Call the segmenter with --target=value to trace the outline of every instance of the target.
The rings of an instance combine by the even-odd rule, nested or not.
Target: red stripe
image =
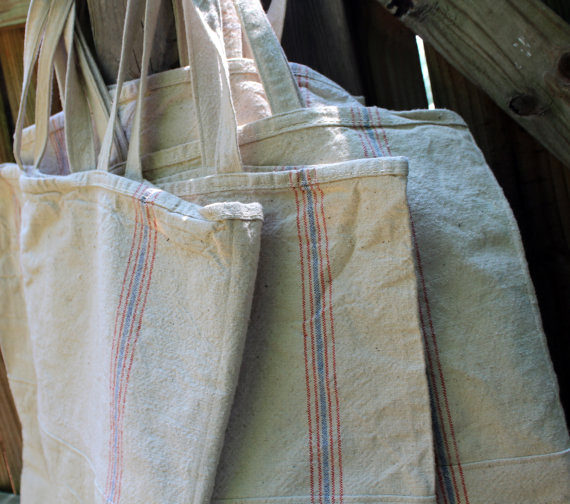
[[[447,393],[443,376],[435,334],[433,326],[427,291],[419,247],[417,245],[417,240],[413,218],[410,213],[411,227],[420,278],[423,296],[426,307],[431,336],[435,354],[435,359],[443,393],[447,416],[453,440],[455,440],[451,416],[447,399]],[[449,462],[449,467],[452,477],[453,486],[458,500],[458,504],[460,504],[461,500],[457,485],[455,474],[449,449],[449,445],[444,424],[444,418],[441,409],[439,393],[437,389],[436,378],[434,374],[432,362],[429,349],[428,338],[425,338],[426,344],[426,354],[428,357],[429,371],[432,378],[433,390],[437,405],[438,415],[441,420],[440,424],[441,426],[446,454]],[[456,456],[457,454],[457,447],[455,444]],[[464,482],[463,482],[465,494],[466,492]],[[467,504],[469,503],[467,498]]]
[[[429,325],[434,346],[436,359],[437,364],[442,386],[446,411],[450,428],[457,464],[460,474],[461,481],[463,488],[463,493],[467,504],[469,504],[469,499],[464,477],[464,472],[461,463],[451,414],[448,402],[446,386],[442,371],[438,348],[429,303],[422,266],[419,248],[416,237],[414,222],[410,210],[410,217],[414,244],[418,261],[418,265],[427,312]],[[382,124],[379,110],[376,108],[375,110],[379,126],[382,130],[386,146],[389,154],[392,155],[386,132]],[[437,388],[434,383],[434,392],[437,397]]]
[[[144,289],[143,301],[138,321],[130,355],[129,363],[125,382],[123,399],[120,412],[124,413],[126,402],[126,395],[135,353],[136,344],[137,344],[142,326],[142,321],[146,306],[151,283],[156,254],[158,233],[157,230],[156,216],[152,208],[153,218],[153,223],[152,228],[149,224],[149,229],[153,236],[152,243],[152,252],[150,264],[148,271],[148,275]],[[119,502],[120,498],[120,493],[122,488],[123,460],[123,453],[120,449],[120,457],[119,472],[117,480],[117,494],[116,501]],[[158,190],[153,196],[151,200],[147,202],[143,202],[147,216],[147,224],[151,223],[150,216],[149,205],[153,204],[159,194]],[[151,245],[151,240],[149,239],[145,264],[145,269],[143,272],[143,280],[141,280],[141,292],[142,290],[148,262],[148,250]],[[122,438],[123,432],[121,428],[120,435],[120,445],[122,449]],[[133,326],[135,323],[135,317],[133,317]],[[121,424],[123,415],[121,413]]]
[[[307,176],[313,197],[315,218],[317,230],[317,244],[319,268],[319,272],[323,302],[322,310],[323,328],[323,339],[325,370],[325,380],[327,399],[327,403],[329,430],[329,451],[331,462],[330,466],[331,470],[332,501],[334,504],[335,478],[335,469],[334,438],[333,440],[334,431],[331,396],[329,378],[329,361],[327,332],[326,313],[326,288],[324,276],[322,246],[321,227],[319,219],[318,206],[318,195],[312,183],[310,174],[307,171]],[[315,178],[316,180],[316,171],[313,169]]]
[[[111,361],[110,370],[111,381],[110,390],[110,433],[108,451],[109,449],[109,455],[106,488],[106,496],[110,492],[110,488],[112,479],[113,455],[113,446],[114,434],[117,427],[114,421],[114,396],[116,384],[116,372],[120,343],[120,336],[126,315],[126,311],[124,305],[122,307],[123,299],[128,300],[132,287],[136,265],[140,252],[140,247],[142,239],[141,227],[139,227],[140,220],[139,215],[138,197],[140,190],[145,186],[140,183],[132,197],[135,202],[135,224],[132,243],[122,285],[120,298],[115,320],[115,332],[113,338],[113,351],[114,357]],[[130,273],[130,280],[126,298],[123,297],[126,281],[130,268],[136,243],[137,250],[133,268]],[[117,330],[118,319],[121,311],[123,315],[120,325],[118,332]]]
[[[317,385],[318,381],[318,374],[316,368],[315,336],[313,320],[315,315],[312,289],[308,287],[310,304],[310,329],[314,387],[315,401],[315,415],[317,431],[316,435],[317,441],[318,474],[319,480],[319,503],[323,502],[322,460],[321,455],[322,450],[320,440],[320,421],[319,404],[318,389]],[[310,287],[313,284],[310,263],[311,265],[311,259],[310,242],[308,230],[307,213],[308,200],[305,189],[300,189],[303,196],[303,211],[305,234],[305,239],[307,251],[308,275],[308,281]],[[300,172],[298,170],[297,175],[297,184],[299,185]]]
[[[366,131],[366,129],[363,122],[362,113],[362,108],[360,107],[357,109],[358,113],[358,123],[363,137],[367,142],[371,150],[372,156],[370,157],[377,157],[375,151],[372,141]]]
[[[374,108],[375,112],[378,122],[378,124],[382,131],[386,147],[390,156],[392,155],[387,136],[386,132],[382,124],[380,113],[378,108]]]
[[[315,176],[316,185],[321,194],[321,213],[323,220],[323,226],[325,238],[325,247],[329,288],[329,306],[331,330],[332,357],[333,369],[333,378],[336,408],[337,445],[338,453],[339,479],[339,491],[340,503],[342,504],[344,496],[343,483],[342,448],[340,426],[340,410],[338,390],[336,363],[336,346],[334,328],[334,323],[332,295],[332,274],[329,253],[329,242],[323,202],[324,200],[324,194]]]
[[[363,133],[355,117],[354,108],[352,107],[350,108],[351,112],[353,126],[356,128],[357,133],[359,136],[361,144],[363,151],[364,157],[369,158],[368,153],[363,137]]]
[[[309,433],[309,451],[310,473],[311,503],[314,504],[315,499],[314,490],[314,461],[312,433],[311,398],[307,342],[308,336],[306,329],[307,321],[306,311],[305,278],[305,270],[300,221],[300,207],[298,193],[292,178],[292,172],[289,172],[290,183],[295,196],[297,233],[299,245],[299,251],[301,271],[301,285],[302,299],[303,321],[303,339],[304,355],[305,373],[307,400],[307,413]]]
[[[309,70],[307,66],[305,69],[305,78],[306,98],[306,106],[309,107],[311,106],[310,94],[309,85]]]
[[[426,354],[428,362],[428,372],[430,375],[434,390],[433,390],[435,397],[438,410],[438,416],[441,416],[441,410],[437,396],[437,392],[435,389],[435,374],[434,376],[430,351],[427,345],[427,332],[426,332],[424,315],[422,307],[422,303],[420,299],[418,299],[418,309],[422,331],[426,345]],[[438,479],[440,487],[440,491],[444,498],[444,502],[448,504],[445,487],[442,475],[441,468],[438,466],[436,471],[438,475]],[[418,270],[421,272],[420,260],[417,246],[413,245],[415,249],[418,262]],[[416,244],[415,231],[412,223],[412,233],[414,240],[414,244]]]

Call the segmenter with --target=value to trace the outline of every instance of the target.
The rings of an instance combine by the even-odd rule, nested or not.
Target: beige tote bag
[[[50,480],[41,445],[41,439],[37,417],[37,381],[33,363],[31,342],[29,336],[20,265],[20,237],[21,219],[20,168],[14,164],[2,164],[0,169],[0,349],[6,366],[9,383],[22,426],[23,438],[23,467],[20,482],[21,493],[24,501],[34,502],[33,496],[49,495],[52,490]]]
[[[30,168],[20,176],[21,205],[20,263],[31,348],[6,353],[28,358],[6,363],[13,373],[20,373],[31,380],[30,360],[33,356],[37,395],[37,417],[21,396],[18,400],[26,439],[37,425],[42,447],[24,461],[30,467],[43,455],[51,486],[49,494],[24,486],[21,493],[28,502],[186,502],[208,502],[239,369],[257,264],[261,222],[260,205],[216,202],[203,207],[188,203],[149,184],[112,175],[107,171],[117,104],[115,100],[99,158],[99,169],[79,172],[66,177],[46,176]],[[234,144],[221,137],[218,142],[203,142],[210,158],[226,162],[239,158]],[[34,65],[34,32],[28,27],[26,64]],[[45,2],[34,2],[30,12],[32,17]],[[134,6],[130,1],[126,23],[128,27]],[[8,334],[8,347],[18,345]],[[45,32],[42,44],[51,43]],[[148,9],[156,8],[156,2],[148,2]]]
[[[324,80],[313,72],[295,68],[303,102],[311,108],[245,125],[240,132],[241,154],[246,165],[311,163],[399,155],[409,157],[410,175],[407,193],[410,207],[420,301],[420,315],[428,368],[437,468],[437,493],[439,503],[565,503],[570,501],[570,443],[535,298],[515,220],[503,194],[463,122],[456,114],[443,110],[399,112],[364,107],[345,93],[345,105],[338,106],[341,97],[327,103]],[[267,59],[279,60],[282,53],[266,44],[256,46]]]
[[[311,134],[324,146],[339,128],[353,132],[353,138],[341,149],[332,151],[326,147],[302,151],[306,159],[347,159],[359,153],[365,157],[407,155],[410,165],[408,196],[413,227],[420,302],[420,316],[426,349],[436,447],[438,504],[526,503],[565,503],[570,501],[570,443],[533,287],[531,282],[517,225],[507,201],[463,121],[457,114],[444,110],[393,111],[363,107],[346,92],[343,99],[347,105],[337,107],[327,100],[322,78],[297,66],[297,77],[304,103],[320,108],[305,119],[312,125]],[[271,138],[254,125],[244,129],[241,138],[243,160],[248,164],[279,142],[293,143],[306,135],[306,128],[297,128],[292,121],[280,124],[284,134]],[[329,91],[340,92],[336,86]]]
[[[410,181],[407,192],[410,206],[420,302],[420,320],[424,336],[436,453],[438,503],[504,503],[567,502],[570,498],[569,438],[558,397],[558,392],[516,223],[504,196],[462,120],[456,114],[443,110],[400,112],[365,107],[323,77],[300,65],[291,65],[305,107],[241,126],[239,138],[242,157],[249,171],[265,171],[269,165],[308,165],[362,158],[371,159],[393,155],[406,155],[410,160]],[[257,45],[257,62],[265,83],[271,75],[285,83],[290,79],[280,50],[267,41]],[[149,175],[162,174],[153,180],[159,184],[191,176],[178,170],[184,159],[170,160],[149,168]],[[159,161],[160,151],[151,156]]]
[[[365,159],[361,157],[342,163],[257,167],[255,173],[237,172],[204,176],[192,168],[171,174],[175,183],[161,179],[161,187],[185,200],[204,205],[214,201],[260,202],[264,209],[260,262],[240,379],[220,463],[213,502],[305,503],[322,502],[434,502],[434,479],[430,408],[417,305],[417,295],[409,214],[405,196],[407,165],[405,158]],[[286,117],[301,107],[297,87],[291,75],[267,73],[263,82],[275,118]],[[265,18],[257,2],[237,2],[244,11],[244,26],[255,44],[277,43]],[[208,82],[214,79],[203,66],[192,69],[193,86],[199,93],[208,93]],[[131,143],[137,141],[141,128],[132,128]]]

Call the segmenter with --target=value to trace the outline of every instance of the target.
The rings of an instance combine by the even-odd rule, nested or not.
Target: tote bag
[[[215,203],[203,207],[188,203],[148,184],[113,175],[107,171],[117,104],[115,100],[99,158],[99,169],[79,172],[66,177],[47,176],[31,169],[21,175],[20,267],[32,353],[15,351],[11,355],[26,354],[27,360],[6,363],[17,372],[27,373],[32,355],[37,387],[37,425],[41,438],[41,450],[49,476],[51,492],[39,494],[29,487],[21,490],[28,502],[176,502],[208,502],[240,363],[258,257],[261,216],[259,204]],[[28,22],[26,68],[32,67],[40,36],[30,28],[38,25]],[[236,159],[216,152],[229,146],[222,140],[206,145],[214,159]],[[45,2],[32,2],[30,19],[45,7]],[[24,409],[24,429],[35,422]],[[9,334],[9,346],[17,344]],[[44,33],[43,44],[51,39]],[[133,5],[130,1],[128,11],[132,15]]]
[[[213,502],[434,502],[434,476],[430,408],[418,315],[417,296],[409,216],[405,193],[407,166],[405,158],[365,159],[361,157],[341,163],[283,165],[258,167],[256,172],[210,173],[174,170],[175,183],[161,180],[161,187],[185,200],[205,206],[212,201],[260,202],[264,209],[260,261],[240,378],[218,472]],[[301,106],[295,81],[289,76],[267,74],[263,82],[274,117],[288,116]],[[266,44],[274,36],[257,2],[237,2],[244,13],[244,27],[255,44]],[[214,78],[203,67],[191,68],[192,83],[199,96]],[[131,143],[137,142],[143,125],[131,129]]]
[[[362,107],[358,100],[306,66],[290,64],[305,106],[296,112],[245,125],[240,128],[241,153],[248,170],[266,170],[258,165],[297,165],[404,154],[410,158],[410,181],[407,192],[412,216],[422,324],[430,384],[436,452],[438,502],[566,502],[568,498],[568,437],[536,304],[514,217],[501,191],[462,120],[454,113],[444,110],[399,112]],[[157,183],[189,176],[177,173],[179,165],[196,163],[196,156],[167,157],[168,152],[157,151],[146,158],[149,176],[162,174]],[[281,51],[266,44],[266,59],[282,59]]]
[[[410,174],[408,189],[420,303],[420,316],[427,362],[436,456],[438,503],[504,503],[567,502],[570,498],[570,458],[568,433],[559,400],[556,380],[551,364],[517,226],[507,201],[462,120],[449,110],[398,112],[363,107],[346,93],[344,106],[327,106],[322,80],[308,72],[296,76],[305,104],[312,108],[244,125],[240,132],[241,152],[245,165],[309,163],[399,155],[409,158]],[[272,58],[274,75],[277,61],[281,61],[282,79],[287,69],[280,50],[259,44],[257,62]],[[334,141],[342,134],[343,142]]]
[[[308,68],[292,65],[305,107],[241,126],[239,138],[242,157],[248,171],[266,171],[266,166],[307,165],[360,158],[371,159],[393,155],[406,155],[410,161],[410,181],[407,192],[410,206],[420,305],[420,321],[423,333],[429,383],[436,456],[438,501],[442,503],[533,502],[566,502],[570,497],[569,439],[548,352],[516,222],[502,192],[462,120],[456,114],[444,110],[399,112],[366,107]],[[268,37],[253,48],[264,85],[272,75],[284,83],[290,79],[285,59]],[[153,181],[161,185],[190,176],[172,168],[183,160],[170,161],[149,174],[163,174]],[[219,478],[223,483],[226,472],[222,463]],[[176,185],[164,185],[174,191]]]
[[[32,501],[32,496],[47,495],[51,492],[51,484],[41,446],[41,439],[37,417],[37,380],[31,356],[32,351],[27,322],[26,307],[23,295],[20,261],[19,245],[21,216],[20,169],[16,164],[2,164],[0,169],[0,348],[5,363],[10,387],[22,425],[23,437],[23,466],[20,482],[21,492],[25,500],[29,494]]]
[[[245,125],[239,140],[245,164],[274,162],[271,145],[282,143],[300,145],[309,124],[317,146],[324,146],[341,128],[350,139],[340,149],[318,148],[297,150],[280,158],[295,163],[298,152],[307,160],[344,160],[360,154],[365,157],[407,155],[410,165],[408,191],[420,300],[420,313],[428,370],[436,455],[438,503],[562,503],[570,500],[570,443],[537,304],[516,221],[506,199],[462,119],[450,110],[393,111],[365,107],[347,93],[338,99],[346,104],[339,106],[328,100],[322,88],[328,84],[316,74],[299,66],[294,67],[304,103],[314,109],[305,115],[305,127],[298,127],[300,116],[277,125],[281,134],[266,135],[269,126]]]

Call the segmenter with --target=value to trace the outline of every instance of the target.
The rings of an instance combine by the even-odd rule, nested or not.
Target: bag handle
[[[14,136],[14,157],[21,170],[23,170],[23,165],[21,158],[22,137],[23,125],[26,109],[26,103],[32,76],[33,68],[37,60],[41,42],[44,32],[50,9],[50,3],[45,1],[32,0],[28,12],[26,24],[24,44],[24,56],[23,81],[19,107]]]
[[[221,34],[221,11],[217,1],[201,2],[194,0],[183,0],[182,4],[185,23],[188,28],[187,50],[191,64],[192,81],[194,96],[200,129],[200,143],[203,164],[214,168],[216,173],[228,173],[241,171],[241,162],[237,141],[237,125],[231,99],[229,76]],[[143,37],[143,53],[139,89],[125,173],[126,177],[142,180],[142,166],[140,155],[141,118],[147,79],[150,54],[158,12],[159,2],[147,0],[145,8],[145,21]],[[119,69],[114,99],[98,162],[98,170],[108,170],[110,155],[110,131],[116,119],[124,75],[126,49],[131,45],[133,37],[133,16],[132,0],[129,0],[127,4]]]
[[[290,70],[287,59],[266,15],[263,10],[259,0],[234,0],[250,48],[253,54],[253,58],[256,64],[273,114],[286,113],[305,107],[301,99],[299,89]],[[281,11],[284,17],[284,6]]]
[[[91,113],[95,118],[95,124],[101,124],[102,118],[108,116],[109,102],[107,90],[96,68],[95,64],[79,28],[75,26],[75,5],[73,0],[50,2],[39,0],[31,0],[26,28],[24,63],[24,77],[19,112],[14,135],[14,154],[21,168],[21,143],[26,100],[35,63],[38,62],[38,83],[43,89],[36,95],[35,118],[34,168],[38,169],[45,151],[49,134],[49,120],[51,109],[51,93],[54,67],[56,72],[57,80],[66,119],[66,143],[71,171],[76,171],[94,168],[96,161],[95,141],[91,125]],[[123,130],[119,127],[115,131],[115,146],[121,156],[125,158],[127,141]],[[76,55],[80,62],[80,72],[75,64]],[[92,92],[97,87],[106,92]],[[87,81],[88,85],[82,85],[81,78]]]

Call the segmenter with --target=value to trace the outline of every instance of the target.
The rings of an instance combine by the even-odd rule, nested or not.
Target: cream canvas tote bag
[[[548,352],[516,222],[502,192],[462,120],[456,114],[443,110],[398,112],[366,107],[311,70],[296,64],[293,68],[304,107],[241,126],[239,137],[242,158],[248,171],[265,171],[267,166],[291,166],[405,155],[410,159],[410,179],[407,191],[410,206],[422,328],[428,373],[436,455],[438,503],[537,502],[567,502],[570,498],[569,439]],[[257,62],[263,78],[263,60],[273,61],[265,75],[280,75],[282,83],[288,81],[285,64],[275,66],[275,61],[283,61],[282,53],[269,43],[257,44]],[[153,180],[159,184],[190,177],[165,163],[154,173],[163,175]]]
[[[508,203],[462,119],[448,110],[396,112],[363,106],[346,92],[342,97],[337,86],[331,86],[317,73],[299,65],[293,67],[305,108],[287,116],[276,117],[245,125],[240,130],[241,154],[246,165],[348,160],[355,157],[374,158],[404,154],[409,160],[409,181],[407,192],[411,215],[420,304],[420,318],[424,339],[432,410],[437,472],[436,483],[438,503],[564,503],[570,501],[570,444],[554,375],[516,222]],[[334,141],[342,132],[344,143]],[[278,58],[281,52],[273,50],[273,58]]]
[[[28,358],[7,363],[10,369],[31,379],[30,358],[35,372],[37,417],[30,417],[32,407],[21,409],[25,439],[38,426],[42,447],[33,456],[44,457],[51,486],[49,494],[23,487],[23,495],[28,502],[179,502],[208,502],[239,370],[257,264],[262,213],[258,204],[218,203],[197,207],[144,182],[112,175],[108,170],[117,105],[114,101],[97,168],[81,166],[81,170],[66,177],[44,175],[30,167],[18,177],[21,196],[20,263],[31,350],[17,348],[7,354]],[[34,33],[35,22],[29,23],[26,41],[26,69],[32,68],[41,37],[47,55],[52,19],[61,19],[60,4],[52,3],[45,12],[46,2],[32,2],[30,17],[46,14],[45,32]],[[204,145],[210,158],[224,162],[239,159],[235,145],[223,138]],[[134,147],[126,162],[133,167]],[[8,347],[18,345],[8,334]],[[134,4],[129,2],[128,12],[132,15]],[[28,399],[20,397],[18,406]]]
[[[516,222],[506,199],[462,119],[453,112],[441,110],[394,111],[366,108],[346,92],[341,107],[333,107],[322,88],[328,84],[314,72],[298,67],[297,77],[303,101],[314,109],[312,134],[321,139],[321,146],[336,128],[352,127],[353,141],[347,143],[348,148],[331,153],[326,148],[303,154],[312,159],[347,159],[359,152],[365,157],[407,155],[410,165],[407,194],[412,218],[420,300],[420,316],[426,349],[436,449],[438,503],[564,503],[570,501],[570,443],[536,300]],[[242,154],[246,163],[261,152],[272,152],[263,145],[275,141],[266,136],[260,142],[245,140],[259,138],[253,128],[246,134],[244,128]],[[305,132],[296,133],[291,129],[281,138],[300,138]],[[327,93],[340,91],[335,86]]]
[[[20,485],[23,502],[34,501],[33,496],[49,495],[52,490],[50,480],[41,445],[41,439],[37,417],[37,382],[32,356],[32,350],[27,321],[26,307],[24,299],[20,263],[20,227],[21,219],[20,168],[14,164],[2,164],[0,169],[0,350],[5,363],[10,387],[22,425],[23,437],[23,468],[20,480]]]
[[[260,202],[264,209],[260,261],[240,379],[218,471],[213,502],[307,503],[318,502],[434,502],[434,474],[430,408],[418,312],[416,282],[409,215],[405,194],[407,167],[405,158],[365,159],[361,156],[343,163],[296,163],[286,167],[280,161],[268,166],[247,167],[248,171],[208,175],[191,168],[155,180],[163,190],[200,205],[221,201]],[[285,72],[260,71],[274,118],[288,117],[301,107],[297,86],[289,71]],[[279,46],[257,2],[237,2],[252,46]],[[202,66],[191,69],[193,84],[199,95],[213,78]],[[273,150],[275,156],[295,148],[283,144]],[[130,142],[136,142],[140,131],[133,127]],[[257,61],[265,71],[272,60]]]

